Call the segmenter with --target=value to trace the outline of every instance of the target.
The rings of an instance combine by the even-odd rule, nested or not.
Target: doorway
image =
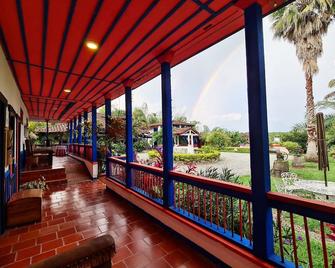
[[[6,218],[6,207],[5,186],[5,155],[6,151],[5,144],[6,144],[5,139],[5,134],[4,136],[5,130],[6,120],[7,102],[6,98],[0,93],[0,234],[4,232],[5,228]]]

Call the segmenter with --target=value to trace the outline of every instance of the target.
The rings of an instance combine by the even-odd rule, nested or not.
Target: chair
[[[50,148],[38,148],[36,149],[32,143],[28,138],[26,141],[25,139],[26,149],[26,169],[30,170],[34,168],[45,167],[50,167],[52,166],[52,162],[53,150]]]

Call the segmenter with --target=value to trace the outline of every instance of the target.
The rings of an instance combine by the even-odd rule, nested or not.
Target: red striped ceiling
[[[17,82],[31,118],[66,121],[93,104],[101,105],[106,97],[116,98],[124,93],[123,81],[127,79],[134,80],[134,89],[160,73],[159,57],[171,51],[175,54],[171,63],[174,66],[241,29],[244,25],[243,8],[257,1],[262,5],[264,14],[268,14],[284,2],[284,0],[177,0],[69,0],[1,0],[0,14],[1,24],[0,34],[2,46]],[[99,49],[95,52],[84,46],[87,39],[99,43]],[[72,89],[71,93],[64,93],[65,88]]]

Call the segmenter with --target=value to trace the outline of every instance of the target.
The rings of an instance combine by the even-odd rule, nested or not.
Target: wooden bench
[[[13,194],[9,201],[7,205],[7,226],[12,227],[30,223],[41,221],[42,211],[42,190],[38,189],[27,189],[29,190],[24,190]]]
[[[113,237],[109,235],[105,235],[87,241],[81,245],[74,248],[70,250],[41,261],[37,263],[30,266],[32,268],[50,268],[73,267],[78,267],[111,268],[111,259],[115,252],[115,243]]]

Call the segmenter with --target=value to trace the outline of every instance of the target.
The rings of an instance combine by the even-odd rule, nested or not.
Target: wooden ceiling
[[[229,36],[244,27],[243,8],[257,1],[262,5],[264,16],[283,4],[284,0],[234,0],[75,0],[0,0],[0,18],[1,22],[0,35],[1,43],[31,118],[67,121],[80,112],[91,107],[94,102],[98,106],[103,104],[105,97],[116,98],[124,93],[123,82],[128,79],[134,81],[133,88],[137,87],[160,74],[160,64],[158,60],[162,55],[173,52],[172,67]],[[86,47],[86,41],[94,41],[100,46],[95,52]],[[71,93],[66,93],[63,89],[71,89]]]

